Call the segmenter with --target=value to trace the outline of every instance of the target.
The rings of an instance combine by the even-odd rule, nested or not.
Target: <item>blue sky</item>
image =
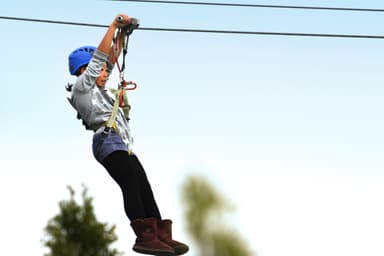
[[[132,129],[135,140],[135,148],[146,169],[163,215],[175,220],[175,237],[191,243],[186,233],[179,193],[182,184],[190,174],[201,174],[208,178],[220,192],[237,206],[234,215],[229,218],[228,225],[236,228],[246,238],[254,253],[260,256],[298,256],[383,255],[384,176],[383,95],[383,40],[204,34],[144,31],[139,29],[131,36],[125,78],[138,82],[138,89],[130,93],[132,108]],[[2,99],[0,109],[3,121],[0,149],[2,164],[0,175],[0,198],[3,204],[0,216],[2,251],[8,254],[41,255],[46,251],[41,245],[42,229],[58,210],[57,201],[68,197],[67,183],[79,190],[82,183],[86,183],[95,199],[96,212],[100,220],[117,224],[119,240],[115,247],[130,254],[133,235],[123,211],[119,188],[93,158],[90,145],[92,134],[84,130],[65,98],[64,86],[73,80],[67,69],[67,56],[75,48],[82,45],[97,45],[104,33],[105,28],[96,28],[0,20],[1,40]],[[384,35],[383,13],[335,12],[162,5],[87,0],[58,2],[28,1],[13,1],[2,7],[1,16],[58,20],[108,25],[116,14],[123,13],[139,18],[142,27],[190,28],[285,32],[360,34]],[[256,3],[367,8],[384,8],[380,1],[265,1]],[[117,87],[117,76],[114,72],[109,83],[109,87]],[[190,256],[197,255],[192,245]],[[243,2],[222,0],[217,2]]]

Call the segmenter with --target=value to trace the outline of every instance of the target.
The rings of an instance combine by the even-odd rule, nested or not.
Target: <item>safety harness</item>
[[[125,62],[125,58],[128,52],[128,48],[129,36],[132,34],[133,30],[138,28],[139,24],[137,19],[131,17],[130,24],[122,28],[119,28],[113,40],[113,45],[115,53],[116,60],[116,64],[119,72],[119,80],[118,89],[109,89],[115,95],[115,99],[111,115],[105,126],[103,133],[109,133],[114,126],[115,122],[118,112],[119,107],[123,108],[124,115],[127,120],[129,120],[130,104],[129,106],[128,98],[126,92],[128,90],[135,90],[137,86],[136,82],[130,81],[126,81],[124,78]],[[119,64],[118,59],[119,44],[121,44],[118,39],[123,32],[124,36],[122,59],[122,65]]]

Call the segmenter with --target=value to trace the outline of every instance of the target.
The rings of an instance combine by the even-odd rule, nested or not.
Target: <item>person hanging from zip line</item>
[[[78,118],[82,120],[86,128],[94,131],[92,146],[94,156],[102,165],[122,190],[125,213],[136,236],[135,242],[132,249],[139,253],[163,256],[181,255],[187,252],[190,248],[185,244],[172,239],[172,220],[162,218],[146,173],[137,156],[132,150],[132,140],[127,113],[130,108],[127,104],[122,107],[121,97],[116,97],[105,87],[109,76],[115,65],[121,53],[123,45],[129,35],[123,31],[131,25],[133,19],[124,14],[119,14],[114,19],[97,47],[91,46],[83,46],[72,51],[68,58],[70,74],[76,76],[74,84],[66,88],[71,94],[69,101],[78,113]]]

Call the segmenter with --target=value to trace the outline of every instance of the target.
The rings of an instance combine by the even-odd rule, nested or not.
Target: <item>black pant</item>
[[[154,198],[152,190],[144,169],[138,159],[136,155],[130,155],[124,151],[115,151],[106,157],[102,162],[102,164],[107,170],[112,177],[119,185],[123,193],[124,207],[127,217],[131,220],[153,217],[161,219],[160,211]]]

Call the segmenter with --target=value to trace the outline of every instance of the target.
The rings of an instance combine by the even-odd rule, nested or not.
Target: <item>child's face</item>
[[[97,79],[96,78],[96,82],[97,86],[101,87],[105,87],[106,83],[108,80],[109,75],[107,71],[107,66],[108,65],[104,64]]]

